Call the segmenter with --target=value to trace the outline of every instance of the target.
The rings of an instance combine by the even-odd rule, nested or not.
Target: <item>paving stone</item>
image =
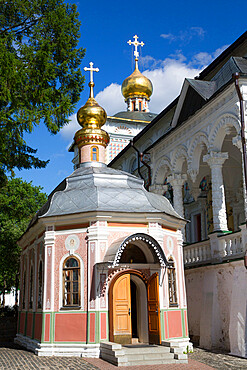
[[[240,370],[247,369],[247,359],[241,358],[234,356],[229,355],[229,354],[217,351],[209,351],[204,349],[198,348],[194,348],[194,352],[191,354],[189,354],[189,359],[193,359],[209,366],[210,366],[215,369],[225,370],[227,369]]]
[[[0,344],[0,370],[25,370],[37,369],[42,370],[60,369],[65,370],[82,370],[89,369],[112,370],[117,369],[117,367],[101,359],[72,357],[39,357],[32,353],[13,343],[9,343],[5,344]],[[134,367],[135,370],[201,370],[224,369],[240,370],[247,369],[247,359],[240,358],[231,356],[225,353],[207,351],[196,347],[193,354],[189,354],[189,364],[183,364],[179,363],[177,364],[161,365],[139,366]],[[123,370],[133,370],[133,367],[122,367]]]

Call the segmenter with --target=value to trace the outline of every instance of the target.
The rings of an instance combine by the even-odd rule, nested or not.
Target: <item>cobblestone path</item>
[[[11,343],[4,346],[0,346],[0,369],[7,369],[12,370],[20,369],[24,370],[35,369],[45,370],[52,369],[64,369],[68,370],[87,369],[98,369],[97,367],[87,363],[84,359],[76,357],[38,357],[33,353],[26,350],[14,344]]]
[[[116,370],[116,367],[100,359],[89,359],[74,357],[39,357],[28,351],[12,343],[0,344],[0,370],[15,370],[19,369],[23,370],[36,369],[44,370],[53,369],[74,370],[85,369]],[[197,348],[195,348],[193,353],[189,355],[189,364],[162,365],[142,366],[138,366],[134,368],[135,370],[194,370],[227,369],[238,370],[247,369],[247,360],[220,353],[211,352]],[[122,370],[127,370],[134,369],[132,367],[123,367]]]
[[[209,366],[210,366],[215,369],[226,370],[230,369],[235,370],[247,370],[247,359],[245,359],[214,351],[209,351],[202,349],[198,348],[194,348],[194,352],[191,354],[189,354],[189,359],[193,359]]]

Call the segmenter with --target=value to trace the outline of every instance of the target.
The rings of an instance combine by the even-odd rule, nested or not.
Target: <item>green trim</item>
[[[46,313],[42,312],[42,328],[41,339],[41,343],[42,343],[46,342],[44,341],[45,335],[45,314]]]
[[[185,332],[185,327],[184,312],[186,310],[182,309],[181,310],[181,315],[182,329],[182,334],[184,338],[186,337]]]
[[[100,315],[99,311],[96,311],[95,324],[95,342],[98,343],[100,342],[100,329],[99,331],[100,327]]]
[[[51,343],[55,343],[55,312],[51,312],[51,316],[50,331],[50,341]]]
[[[165,340],[165,331],[164,316],[164,312],[165,312],[164,310],[160,310],[160,314],[161,328],[161,340]]]

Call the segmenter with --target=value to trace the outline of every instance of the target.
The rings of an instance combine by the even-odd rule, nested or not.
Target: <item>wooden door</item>
[[[112,305],[113,317],[112,340],[117,343],[126,344],[131,343],[132,334],[131,321],[131,304],[130,281],[130,274],[124,274],[118,278],[114,284],[112,293],[113,295],[112,299],[113,303]]]
[[[158,273],[154,273],[150,278],[147,285],[147,289],[148,311],[148,317],[149,339],[149,343],[154,344],[160,344],[161,342],[160,329],[160,318],[159,295],[159,280]]]

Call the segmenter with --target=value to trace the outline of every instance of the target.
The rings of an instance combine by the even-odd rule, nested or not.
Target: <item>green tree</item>
[[[67,4],[62,0],[0,0],[0,181],[6,178],[6,174],[14,168],[40,168],[45,167],[48,161],[41,160],[35,156],[36,150],[28,146],[23,137],[25,132],[31,133],[36,125],[43,122],[52,134],[56,134],[64,124],[68,122],[68,118],[72,113],[83,89],[84,78],[81,73],[79,66],[86,50],[77,47],[80,35],[79,30],[80,26],[76,5]]]
[[[37,211],[47,200],[47,195],[41,192],[42,188],[33,185],[19,178],[15,178],[8,180],[6,184],[0,188],[0,271],[0,293],[4,296],[6,292],[16,285],[16,279],[19,269],[19,264],[20,248],[17,244],[17,241],[25,231],[32,218]]]

